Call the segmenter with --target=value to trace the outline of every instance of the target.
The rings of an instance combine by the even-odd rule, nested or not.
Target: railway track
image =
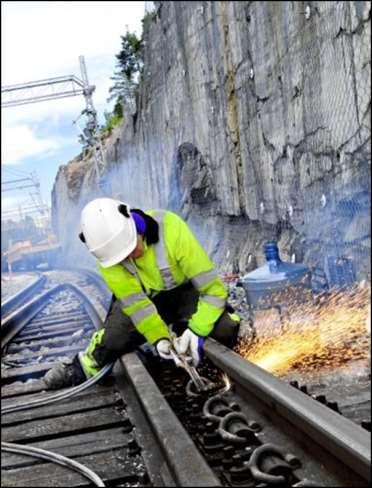
[[[19,411],[8,411],[2,418],[2,441],[41,448],[72,458],[95,472],[107,486],[333,486],[368,486],[370,464],[370,439],[367,431],[325,405],[249,363],[209,338],[205,345],[206,358],[200,372],[209,382],[210,387],[207,392],[197,393],[184,371],[159,358],[144,347],[138,354],[127,354],[117,361],[111,375],[88,389],[55,403]],[[92,275],[84,274],[77,286],[70,283],[49,285],[38,296],[15,309],[2,320],[2,409],[30,402],[36,399],[50,400],[56,393],[45,391],[41,378],[52,365],[84,348],[93,330],[101,326],[107,301],[102,288]],[[2,478],[4,486],[92,486],[91,481],[79,473],[49,462],[15,453],[2,452]],[[86,297],[83,290],[89,290],[89,298],[96,292],[95,306]]]

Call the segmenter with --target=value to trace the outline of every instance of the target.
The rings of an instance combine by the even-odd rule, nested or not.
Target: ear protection
[[[142,235],[145,234],[146,230],[146,223],[143,217],[138,214],[135,212],[131,212],[131,214],[135,223],[136,227],[137,233]]]
[[[135,223],[136,227],[137,233],[142,235],[145,233],[146,229],[146,224],[144,219],[138,214],[134,212],[130,212],[131,215]],[[129,215],[127,206],[124,204],[120,204],[118,207],[118,211],[123,215],[128,218],[130,218],[130,215]]]

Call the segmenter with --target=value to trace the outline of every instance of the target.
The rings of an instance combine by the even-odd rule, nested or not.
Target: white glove
[[[175,363],[177,367],[180,367],[182,364],[180,360],[179,360],[174,352],[175,351],[171,352],[171,342],[167,339],[162,339],[156,344],[156,348],[159,355],[164,359],[170,360],[172,359]]]
[[[172,359],[172,357],[170,353],[171,343],[168,339],[162,339],[157,342],[156,347],[158,353],[162,358],[167,359]]]
[[[202,347],[204,342],[204,338],[199,336],[187,328],[179,338],[175,342],[175,346],[177,353],[182,354],[191,355],[194,366],[197,366],[201,359],[202,353]]]

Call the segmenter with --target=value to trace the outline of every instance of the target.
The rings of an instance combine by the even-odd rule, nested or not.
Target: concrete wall
[[[344,255],[353,259],[359,278],[370,276],[370,2],[184,2],[156,2],[156,13],[145,22],[144,74],[135,117],[128,117],[106,144],[107,174],[110,179],[113,193],[135,206],[169,208],[183,214],[222,270],[248,270],[262,262],[262,243],[269,238],[277,238],[284,258],[323,266],[327,255]],[[79,212],[84,203],[97,194],[93,184],[92,161],[73,161],[59,169],[53,193],[53,212],[55,225],[69,261],[81,260],[92,263],[84,248],[76,238]]]

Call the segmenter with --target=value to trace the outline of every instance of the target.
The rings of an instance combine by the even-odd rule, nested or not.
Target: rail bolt
[[[258,486],[255,481],[248,466],[245,464],[239,467],[235,466],[230,467],[228,475],[234,487],[235,486],[240,485],[244,487],[256,487]],[[267,487],[266,483],[264,486]]]
[[[204,386],[203,391],[200,392],[196,391],[196,389],[194,384],[192,380],[189,380],[186,386],[186,392],[187,396],[192,397],[197,397],[202,394],[207,392],[215,388],[215,384],[208,379],[204,377],[200,377],[202,381]]]
[[[300,466],[299,460],[292,455],[284,453],[282,449],[275,445],[268,443],[256,448],[253,452],[250,459],[247,464],[251,471],[253,477],[259,481],[270,484],[287,483],[292,471]]]
[[[203,407],[203,415],[207,418],[216,422],[220,422],[223,417],[232,411],[226,399],[218,395],[212,397],[206,401]]]
[[[224,417],[221,421],[219,426],[218,431],[222,438],[223,439],[230,442],[234,444],[246,444],[250,440],[255,440],[255,433],[260,430],[260,426],[255,422],[249,424],[244,414],[236,412],[231,412]]]

